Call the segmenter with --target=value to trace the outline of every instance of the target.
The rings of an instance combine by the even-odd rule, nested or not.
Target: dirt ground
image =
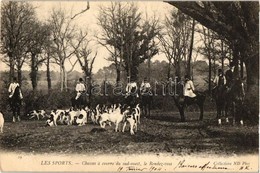
[[[14,123],[6,121],[4,128],[4,133],[0,135],[0,150],[33,153],[66,153],[85,154],[89,153],[96,154],[108,154],[112,153],[127,154],[166,153],[174,155],[179,155],[200,154],[198,153],[227,155],[234,154],[247,154],[258,153],[259,134],[258,133],[258,125],[248,125],[246,121],[244,126],[227,124],[223,123],[223,126],[218,126],[215,118],[215,114],[208,112],[205,113],[203,121],[198,121],[199,114],[195,112],[186,113],[187,122],[179,122],[180,118],[178,112],[165,112],[153,111],[151,116],[147,118],[141,117],[141,123],[138,127],[138,132],[134,135],[130,135],[128,125],[126,132],[114,132],[114,126],[106,126],[106,131],[99,131],[100,127],[89,122],[86,126],[68,126],[62,125],[55,127],[44,127],[45,121],[43,120],[39,121],[35,120],[18,122]]]

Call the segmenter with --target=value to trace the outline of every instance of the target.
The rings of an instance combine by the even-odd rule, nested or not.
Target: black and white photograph
[[[17,1],[1,0],[0,80],[0,172],[157,172],[259,172],[259,1],[83,1]]]

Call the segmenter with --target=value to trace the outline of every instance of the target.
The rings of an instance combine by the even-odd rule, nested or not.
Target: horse
[[[205,92],[201,92],[197,91],[196,94],[195,92],[196,96],[192,98],[190,97],[184,96],[183,91],[183,86],[181,83],[177,83],[175,87],[176,87],[176,93],[174,93],[173,97],[175,104],[177,107],[179,111],[181,119],[181,122],[184,122],[185,120],[185,116],[184,112],[185,108],[191,105],[195,105],[194,104],[198,105],[198,106],[200,110],[200,116],[199,120],[203,120],[204,104],[206,96],[204,93]]]
[[[150,115],[151,106],[153,99],[153,94],[150,90],[149,92],[149,89],[146,89],[146,90],[140,93],[141,99],[141,111],[144,116],[147,116],[147,112],[149,117]]]
[[[79,97],[78,99],[75,99],[75,97],[72,97],[71,100],[71,105],[74,110],[81,110],[83,107],[87,105],[87,101],[86,96],[83,92]]]
[[[226,99],[227,95],[226,90],[226,85],[223,84],[225,83],[221,83],[212,90],[212,95],[216,103],[217,114],[216,118],[218,119],[218,124],[221,124],[221,117],[225,116],[226,117],[226,121],[228,122],[227,113],[227,104]]]
[[[13,114],[13,122],[15,122],[16,117],[19,122],[20,120],[20,110],[22,98],[20,96],[21,91],[19,86],[18,85],[15,89],[13,96],[10,98],[9,99],[10,106]]]
[[[227,114],[229,109],[227,108],[231,108],[231,114],[233,118],[233,125],[235,125],[237,117],[238,118],[240,118],[240,122],[242,126],[243,124],[243,120],[241,116],[241,111],[238,111],[238,109],[243,108],[244,101],[245,95],[245,93],[244,84],[240,78],[235,78],[232,83],[230,88],[227,88],[226,93],[226,98],[225,96],[226,102],[226,114]]]

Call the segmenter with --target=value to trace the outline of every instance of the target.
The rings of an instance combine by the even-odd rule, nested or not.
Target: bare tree
[[[85,77],[84,77],[86,82],[88,91],[89,101],[91,101],[91,96],[92,82],[92,78],[93,72],[92,74],[93,66],[93,65],[97,56],[97,54],[96,52],[94,56],[91,56],[92,51],[91,50],[89,47],[89,42],[91,42],[87,39],[85,35],[89,35],[86,33],[81,32],[81,34],[79,34],[78,41],[79,42],[81,42],[80,46],[76,49],[75,47],[75,54],[83,72],[84,72]],[[85,37],[82,41],[81,39],[82,37]]]
[[[139,64],[144,62],[147,59],[154,56],[158,51],[157,45],[154,41],[155,36],[159,33],[158,20],[153,19],[142,22],[141,18],[141,14],[138,10],[137,6],[133,3],[128,3],[116,2],[111,4],[111,6],[107,8],[101,7],[98,19],[99,20],[99,24],[102,28],[102,33],[99,38],[99,42],[108,49],[111,54],[110,58],[114,63],[117,69],[118,76],[120,73],[120,67],[124,68],[128,76],[130,76],[136,81],[138,74],[138,68]]]
[[[190,18],[185,15],[179,11],[173,10],[172,11],[170,17],[166,16],[164,24],[165,32],[162,32],[159,37],[162,47],[162,51],[166,56],[170,65],[171,63],[175,68],[175,75],[180,77],[181,75],[180,63],[183,61],[187,61],[188,59],[188,54],[190,47],[190,40],[191,36],[190,32],[192,28],[191,22]],[[170,68],[169,66],[168,73],[168,78],[170,74]]]
[[[51,16],[49,20],[49,23],[51,27],[51,33],[53,38],[54,44],[54,49],[56,56],[54,57],[55,61],[55,63],[59,65],[60,67],[60,76],[61,88],[60,86],[61,91],[66,90],[67,88],[67,74],[71,72],[74,68],[77,62],[77,60],[73,62],[72,60],[72,56],[74,55],[76,50],[79,46],[80,45],[82,40],[86,37],[86,35],[84,35],[81,39],[81,40],[75,40],[77,32],[76,26],[72,24],[72,19],[67,14],[66,16],[66,11],[65,11],[60,8],[61,9],[53,9]],[[66,61],[71,65],[71,69],[65,69],[65,61]],[[72,44],[77,46],[73,47]],[[77,42],[76,44],[73,42]]]
[[[37,88],[37,81],[38,83],[37,77],[38,71],[38,67],[43,64],[43,63],[46,59],[46,57],[40,55],[43,53],[45,46],[47,43],[49,39],[50,34],[49,29],[50,29],[49,26],[39,21],[35,21],[35,22],[31,24],[32,30],[30,40],[31,38],[28,49],[28,53],[30,54],[31,58],[30,64],[31,68],[30,76],[32,84],[33,90],[36,90]]]
[[[27,54],[28,52],[27,48],[30,41],[31,33],[32,30],[31,25],[35,20],[35,12],[33,6],[26,2],[20,2],[11,1],[7,2],[3,2],[1,8],[1,52],[7,55],[2,61],[7,64],[10,68],[9,76],[11,80],[15,73],[15,67],[18,74],[18,81],[21,85],[22,79],[22,67],[27,58]]]

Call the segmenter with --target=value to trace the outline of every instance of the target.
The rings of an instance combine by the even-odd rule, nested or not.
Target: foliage
[[[102,28],[102,33],[99,39],[99,43],[107,48],[111,55],[109,60],[113,61],[117,70],[117,81],[121,80],[120,75],[122,68],[126,71],[127,75],[132,77],[136,81],[138,77],[138,68],[139,64],[143,63],[147,59],[152,58],[158,51],[157,45],[154,40],[158,34],[159,30],[158,23],[158,19],[155,18],[142,21],[142,13],[140,13],[137,7],[134,3],[128,3],[116,2],[111,4],[109,8],[101,7],[98,19],[99,24]]]

